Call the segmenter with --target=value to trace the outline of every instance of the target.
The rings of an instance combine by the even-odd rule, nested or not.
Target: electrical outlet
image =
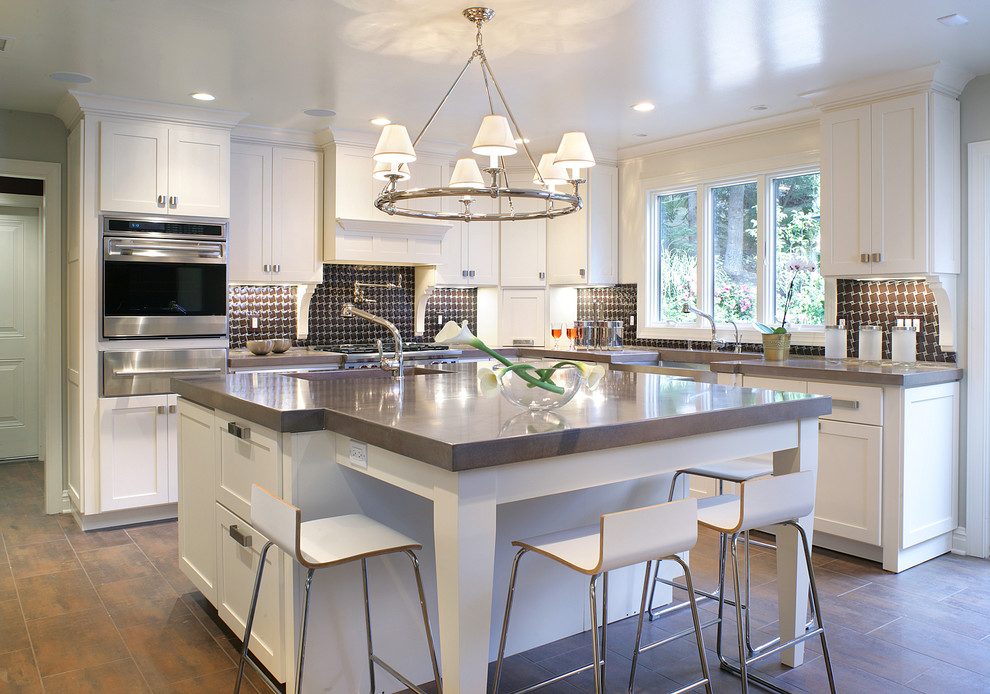
[[[630,313],[628,321],[628,325],[633,328],[635,325],[635,315]]]
[[[349,458],[352,465],[366,469],[368,466],[367,444],[359,441],[351,440],[350,443],[350,447]]]
[[[443,318],[442,314],[438,314],[437,324],[442,326],[444,324],[443,322]]]

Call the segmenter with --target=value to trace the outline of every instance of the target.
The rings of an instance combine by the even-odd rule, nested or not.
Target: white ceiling
[[[810,107],[799,93],[941,60],[977,75],[990,73],[990,1],[981,0],[489,0],[497,15],[485,28],[485,49],[514,116],[537,152],[555,148],[561,132],[584,129],[595,148],[605,151]],[[467,59],[474,45],[474,27],[460,16],[468,0],[5,0],[0,19],[0,35],[15,38],[0,56],[0,108],[52,113],[68,86],[48,78],[49,73],[71,71],[93,76],[93,83],[73,87],[82,91],[191,105],[190,93],[201,90],[216,94],[215,108],[249,113],[243,123],[311,131],[327,128],[374,131],[368,119],[382,115],[407,125],[415,138]],[[473,66],[429,132],[430,139],[469,143],[485,110],[479,72]],[[962,27],[945,27],[935,19],[956,12],[971,20]],[[301,114],[306,108],[333,108],[334,118],[314,118]],[[645,99],[658,105],[653,113],[635,113],[629,106]]]

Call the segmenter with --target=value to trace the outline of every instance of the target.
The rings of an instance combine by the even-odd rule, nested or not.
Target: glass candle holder
[[[826,360],[836,362],[847,357],[847,332],[845,326],[834,325],[829,326],[825,326],[825,356]]]
[[[882,330],[880,326],[872,325],[864,325],[859,327],[859,342],[858,355],[859,359],[868,362],[879,363],[881,359]]]
[[[895,326],[891,328],[892,360],[895,362],[905,364],[911,364],[916,361],[917,339],[917,328],[914,326]]]

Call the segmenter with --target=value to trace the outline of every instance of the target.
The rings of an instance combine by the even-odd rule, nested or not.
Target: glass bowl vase
[[[558,408],[569,402],[585,383],[585,375],[575,366],[567,366],[556,368],[550,376],[552,383],[563,390],[559,393],[533,384],[526,376],[532,379],[540,379],[545,369],[552,368],[552,364],[528,364],[521,370],[525,375],[516,370],[507,370],[499,364],[496,368],[496,378],[500,393],[513,405],[526,410],[550,410]]]

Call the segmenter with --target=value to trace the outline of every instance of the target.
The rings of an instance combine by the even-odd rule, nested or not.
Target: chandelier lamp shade
[[[476,48],[415,140],[411,140],[404,125],[392,124],[385,126],[373,154],[374,161],[373,178],[387,182],[374,204],[377,208],[391,215],[451,221],[508,221],[557,217],[580,210],[583,205],[580,195],[581,171],[596,164],[585,133],[571,132],[564,134],[557,152],[542,154],[539,166],[535,163],[486,57],[482,37],[482,26],[496,14],[489,8],[474,7],[463,10],[463,15],[477,27]],[[398,189],[396,183],[411,179],[408,164],[416,160],[415,148],[439,113],[465,73],[476,59],[480,67],[491,113],[484,117],[471,148],[473,154],[487,158],[487,168],[480,168],[477,160],[471,157],[458,159],[447,187]],[[517,154],[517,142],[521,144],[533,172],[533,187],[509,187],[503,158]],[[411,207],[413,200],[455,198],[456,205],[436,205],[439,211]],[[496,204],[484,206],[495,211],[480,213],[472,211],[472,203],[480,199],[494,200]],[[558,191],[557,186],[571,185],[571,192]],[[496,103],[500,103],[505,115],[496,112]],[[524,201],[529,204],[515,206],[514,201]]]

